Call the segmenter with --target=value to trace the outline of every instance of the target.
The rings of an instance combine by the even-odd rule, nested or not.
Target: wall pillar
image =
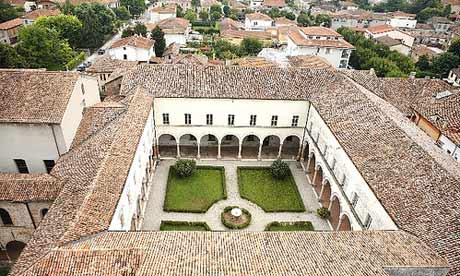
[[[261,157],[262,151],[262,147],[263,143],[260,143],[259,146],[257,159],[259,160],[263,159]]]
[[[319,171],[315,168],[313,177],[311,181],[311,185],[314,186],[315,186],[315,182],[317,175],[317,171]]]
[[[280,159],[281,157],[283,143],[280,143],[278,154],[277,158]]]
[[[299,148],[297,153],[296,160],[299,161],[301,157],[302,147],[303,149],[303,144],[301,143],[299,143]]]
[[[217,159],[221,159],[222,158],[221,155],[221,144],[222,143],[218,142],[218,148]]]
[[[321,202],[322,200],[322,198],[325,188],[324,182],[321,186],[321,190],[319,195],[318,200],[319,201]]]
[[[197,160],[200,160],[201,157],[200,152],[200,143],[197,143]]]
[[[303,162],[304,160],[304,153],[306,144],[302,144],[301,148],[300,157],[300,161]]]
[[[177,155],[176,155],[178,159],[181,157],[180,154],[180,147],[179,143],[176,143],[176,147]]]
[[[241,153],[242,149],[242,143],[239,143],[238,156],[237,158],[240,160],[242,159]]]
[[[310,169],[311,161],[310,155],[308,155],[308,159],[306,167],[306,174],[309,174],[310,173]]]
[[[339,213],[339,219],[336,229],[334,229],[332,230],[339,231],[340,228],[343,221],[343,215],[342,217]]]

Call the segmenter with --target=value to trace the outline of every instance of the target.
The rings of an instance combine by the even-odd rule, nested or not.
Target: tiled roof
[[[0,24],[0,30],[8,30],[22,25],[23,23],[22,19],[21,18],[17,18],[1,23]]]
[[[156,24],[149,23],[145,24],[148,30],[150,31],[154,29],[157,25],[165,34],[184,34],[187,29],[189,25],[189,21],[185,19],[181,18],[169,18],[161,21]]]
[[[246,67],[259,67],[257,68],[266,67],[274,67],[277,65],[276,64],[265,58],[261,57],[243,57],[245,58],[241,58],[232,60],[232,65],[234,65]]]
[[[415,267],[445,270],[446,262],[414,236],[400,231],[379,232],[361,231],[357,232],[239,232],[108,232],[54,249],[38,261],[37,265],[27,270],[23,275],[43,275],[48,272],[58,275],[234,275],[328,275],[334,276],[353,275],[363,275],[388,276],[387,267]]]
[[[32,70],[0,70],[0,102],[0,122],[35,123],[51,123],[56,124],[60,123],[67,107],[67,104],[73,91],[76,81],[80,78],[80,74],[75,72],[52,72]]]
[[[357,7],[360,6],[355,3],[350,1],[342,1],[344,2],[339,2],[340,5],[344,7]]]
[[[200,0],[201,7],[209,8],[210,7],[213,5],[219,5],[220,7],[220,2],[219,2],[216,0]]]
[[[176,12],[176,5],[172,4],[170,4],[163,6],[159,6],[151,8],[150,11],[153,12],[163,14],[169,14],[167,13],[175,14]]]
[[[282,8],[286,6],[285,0],[264,0],[263,2],[263,6],[268,7],[275,7]]]
[[[126,70],[128,70],[136,66],[139,62],[135,61],[129,61],[116,59],[112,58],[108,55],[99,58],[87,69],[86,70],[87,73],[110,73],[118,69],[122,68]]]
[[[394,28],[392,26],[388,25],[384,24],[386,25],[380,25],[372,26],[367,28],[368,31],[373,34],[377,34],[387,32],[394,30]]]
[[[204,66],[208,65],[208,57],[204,55],[196,54],[180,54],[176,56],[175,56],[172,61],[171,63],[174,64],[193,65],[200,66]]]
[[[118,0],[56,0],[55,2],[59,4],[63,4],[67,2],[65,1],[69,1],[70,4],[74,5],[78,5],[86,3],[89,4],[93,3],[97,3],[102,5],[106,5],[114,3],[118,3]]]
[[[55,16],[61,14],[60,10],[41,9],[37,9],[37,10],[32,11],[24,15],[23,18],[31,20],[35,20],[39,17],[44,16]]]
[[[378,42],[389,47],[398,45],[402,45],[402,42],[400,40],[394,39],[388,36],[388,35],[384,35],[386,36],[382,36],[374,39]]]
[[[389,12],[388,15],[392,17],[408,17],[414,19],[415,19],[416,15],[417,14],[404,13],[406,12],[399,11],[395,11],[393,12]]]
[[[271,33],[262,31],[254,31],[236,30],[228,29],[226,30],[221,32],[220,36],[223,38],[234,38],[238,39],[251,38],[255,38],[263,40],[270,40],[272,37]]]
[[[230,18],[225,18],[221,21],[220,28],[220,32],[222,32],[229,29],[232,30],[241,30],[244,28],[244,24],[241,23]]]
[[[257,12],[257,13],[246,14],[245,17],[249,19],[250,20],[270,21],[273,21],[273,19],[267,15],[262,13]]]
[[[0,201],[28,202],[33,201],[52,201],[56,199],[63,185],[63,182],[48,174],[43,173],[39,174],[30,174],[8,173],[0,173]]]
[[[317,69],[329,69],[334,70],[334,67],[324,58],[319,56],[305,55],[300,55],[296,56],[289,56],[288,58],[290,66],[302,68]]]
[[[324,39],[309,39],[305,38],[302,34],[299,33],[299,31],[291,31],[288,35],[291,40],[298,46],[311,47],[337,48],[353,49],[355,47],[343,39],[334,40]]]
[[[140,36],[135,35],[133,36],[127,37],[117,41],[111,46],[111,49],[113,49],[125,46],[129,46],[137,48],[147,49],[148,50],[152,48],[154,44],[154,41],[148,38],[147,38]]]
[[[426,55],[430,58],[440,54],[440,53],[435,51],[429,47],[428,47],[424,45],[415,45],[412,49],[412,54],[414,54],[418,56]]]
[[[311,27],[304,27],[299,29],[306,35],[320,36],[324,36],[341,37],[341,35],[332,29],[324,27],[313,26]]]
[[[285,17],[278,17],[280,18],[275,18],[275,25],[288,25],[297,26],[297,23],[295,21],[288,19]]]

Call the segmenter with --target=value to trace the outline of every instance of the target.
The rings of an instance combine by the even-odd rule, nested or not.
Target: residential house
[[[16,44],[19,31],[19,30],[23,25],[23,21],[21,18],[17,18],[1,23],[0,24],[0,42],[12,45]]]
[[[421,44],[429,46],[439,47],[443,45],[449,41],[450,37],[449,33],[435,31],[433,25],[429,24],[421,23],[417,23],[415,29],[406,29],[405,32],[409,34],[415,38],[414,42],[417,44]],[[453,30],[455,27],[450,28]]]
[[[155,24],[149,23],[146,24],[147,29],[151,32],[157,25],[164,33],[164,37],[166,42],[166,47],[173,43],[175,43],[184,46],[188,40],[191,30],[191,26],[189,21],[185,19],[181,18],[169,18],[161,21]]]
[[[24,21],[24,25],[31,25],[40,17],[55,16],[61,14],[60,10],[42,9],[38,9],[28,13],[21,17]]]
[[[408,33],[399,29],[393,27],[389,25],[380,25],[376,26],[368,27],[364,35],[369,38],[377,39],[377,38],[385,36],[401,41],[402,43],[410,48],[413,46],[415,38]]]
[[[47,0],[39,0],[35,2],[37,3],[36,4],[38,9],[56,9],[57,7],[56,3],[55,1]]]
[[[396,28],[411,28],[411,29],[415,28],[415,27],[417,23],[416,16],[415,14],[411,14],[399,11],[398,11],[387,13],[390,18],[390,25]]]
[[[265,14],[257,12],[257,13],[246,14],[245,19],[245,30],[248,31],[264,31],[268,28],[274,26],[274,22],[272,18]]]
[[[221,3],[219,1],[215,0],[200,0],[200,4],[199,11],[204,10],[208,12],[210,12],[210,7],[214,5],[221,6]]]
[[[25,12],[29,12],[37,8],[37,3],[33,1],[21,0],[4,0],[1,2],[6,3],[14,7],[21,8],[23,8]]]
[[[351,1],[341,1],[340,0],[339,5],[342,10],[358,10],[359,7],[360,6],[355,3]]]
[[[455,68],[451,69],[448,76],[445,80],[449,83],[455,87],[460,87],[460,68]]]
[[[337,32],[331,29],[323,27],[306,27],[289,33],[286,50],[287,56],[308,55],[316,55],[324,58],[336,68],[347,68],[351,52],[355,48],[351,44],[344,40],[344,38]]]
[[[394,50],[404,55],[409,56],[411,49],[410,47],[402,43],[401,40],[395,39],[388,36],[382,36],[378,37],[374,40],[381,44],[389,47],[391,49],[389,50]]]
[[[230,8],[240,12],[243,12],[248,9],[248,5],[245,4],[237,0],[231,0],[227,2]]]
[[[120,60],[133,61],[147,62],[155,55],[154,48],[154,41],[148,38],[140,36],[135,35],[128,37],[124,38],[116,42],[111,46],[109,50],[109,54],[112,58]]]
[[[341,27],[355,28],[357,27],[361,28],[365,28],[370,26],[383,25],[389,23],[389,18],[384,14],[380,13],[376,13],[369,11],[358,9],[354,10],[341,10],[336,12],[331,15],[332,22],[331,23],[331,28],[335,30]]]
[[[274,21],[275,27],[282,27],[293,26],[297,26],[297,23],[293,20],[288,19],[284,17],[278,17],[277,19],[276,17]]]
[[[270,9],[275,8],[282,9],[286,7],[286,3],[285,0],[264,0],[262,5],[264,9],[265,8]]]
[[[418,61],[420,57],[425,55],[426,56],[431,59],[432,58],[444,52],[444,51],[438,48],[434,47],[429,47],[425,45],[419,44],[417,44],[412,48],[410,56],[416,62]]]
[[[84,108],[99,102],[100,98],[97,80],[93,77],[75,72],[51,72],[40,70],[1,69],[0,74],[0,99],[0,145],[9,145],[0,147],[0,172],[25,173],[45,173],[50,171],[57,159],[69,150],[82,117]]]
[[[220,24],[220,31],[233,30],[243,30],[244,28],[244,24],[238,21],[236,21],[230,18],[223,18]]]
[[[450,27],[453,25],[453,22],[448,19],[444,17],[440,17],[436,16],[429,19],[427,22],[433,26],[434,31],[444,33],[448,32]]]
[[[460,0],[441,0],[441,3],[444,5],[451,5],[451,11],[453,12],[460,13]]]
[[[234,44],[239,45],[245,37],[246,38],[255,38],[259,40],[265,45],[269,45],[272,41],[273,37],[271,32],[267,31],[255,31],[237,30],[227,29],[229,30],[221,31],[220,36],[220,38],[228,41]]]
[[[174,18],[176,18],[176,5],[172,4],[168,4],[170,5],[153,7],[149,9],[149,13],[150,17],[149,22],[152,23],[157,23],[165,19]]]
[[[160,0],[155,3],[155,6],[159,6],[172,5],[180,6],[183,10],[192,9],[191,0]]]
[[[120,1],[118,0],[55,0],[56,4],[62,5],[66,3],[67,2],[73,5],[78,5],[82,4],[87,3],[87,4],[96,3],[100,4],[108,8],[118,8],[120,5]]]
[[[252,9],[256,9],[256,10],[262,7],[264,0],[250,0],[249,4],[249,8]]]

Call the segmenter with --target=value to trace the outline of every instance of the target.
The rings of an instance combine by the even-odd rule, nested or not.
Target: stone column
[[[322,197],[324,192],[325,186],[323,183],[321,186],[321,189],[318,200],[319,201],[321,202],[322,201]]]
[[[302,144],[300,156],[300,161],[303,162],[304,160],[304,154],[305,148],[305,144]]]
[[[259,146],[257,159],[260,160],[261,160],[262,149],[263,143],[260,143]]]
[[[179,143],[176,143],[177,158],[179,159],[181,157],[180,154],[180,147]]]
[[[315,182],[317,174],[318,169],[317,171],[316,168],[315,168],[313,177],[311,181],[312,182],[311,185],[314,186],[315,186]]]
[[[299,161],[301,157],[302,147],[303,149],[303,144],[300,144],[299,142],[299,147],[298,152],[296,158],[297,161]]]
[[[306,174],[309,174],[310,173],[310,169],[311,159],[309,155],[308,154],[308,159],[306,167]]]
[[[218,148],[217,159],[221,159],[222,158],[221,155],[221,144],[219,141],[218,146]]]
[[[340,228],[343,221],[343,217],[339,214],[339,219],[336,229],[334,229],[332,230],[339,231]]]
[[[200,143],[197,143],[197,160],[200,160],[201,157],[200,152]]]
[[[237,157],[240,161],[242,158],[241,154],[242,148],[242,143],[239,143],[238,156]]]
[[[278,154],[277,158],[280,159],[281,157],[283,143],[280,143]]]

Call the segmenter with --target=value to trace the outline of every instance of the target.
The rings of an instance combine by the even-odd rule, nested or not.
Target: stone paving
[[[289,162],[290,167],[299,191],[306,209],[306,212],[280,212],[266,213],[257,205],[247,200],[241,198],[238,191],[237,174],[237,166],[269,166],[272,162],[256,161],[219,161],[215,160],[209,161],[198,161],[197,165],[224,166],[225,171],[227,195],[227,199],[219,201],[209,208],[206,213],[193,213],[167,212],[163,211],[163,206],[165,197],[169,167],[174,164],[175,160],[162,160],[157,166],[153,180],[148,201],[146,206],[142,230],[159,230],[160,226],[162,220],[185,221],[206,222],[213,231],[229,231],[221,222],[220,217],[223,210],[226,206],[236,205],[246,209],[251,213],[252,217],[251,224],[245,229],[231,231],[263,231],[268,223],[275,221],[311,221],[316,230],[331,230],[330,226],[328,222],[316,216],[316,209],[320,207],[319,203],[312,187],[308,182],[304,172],[298,162]]]

